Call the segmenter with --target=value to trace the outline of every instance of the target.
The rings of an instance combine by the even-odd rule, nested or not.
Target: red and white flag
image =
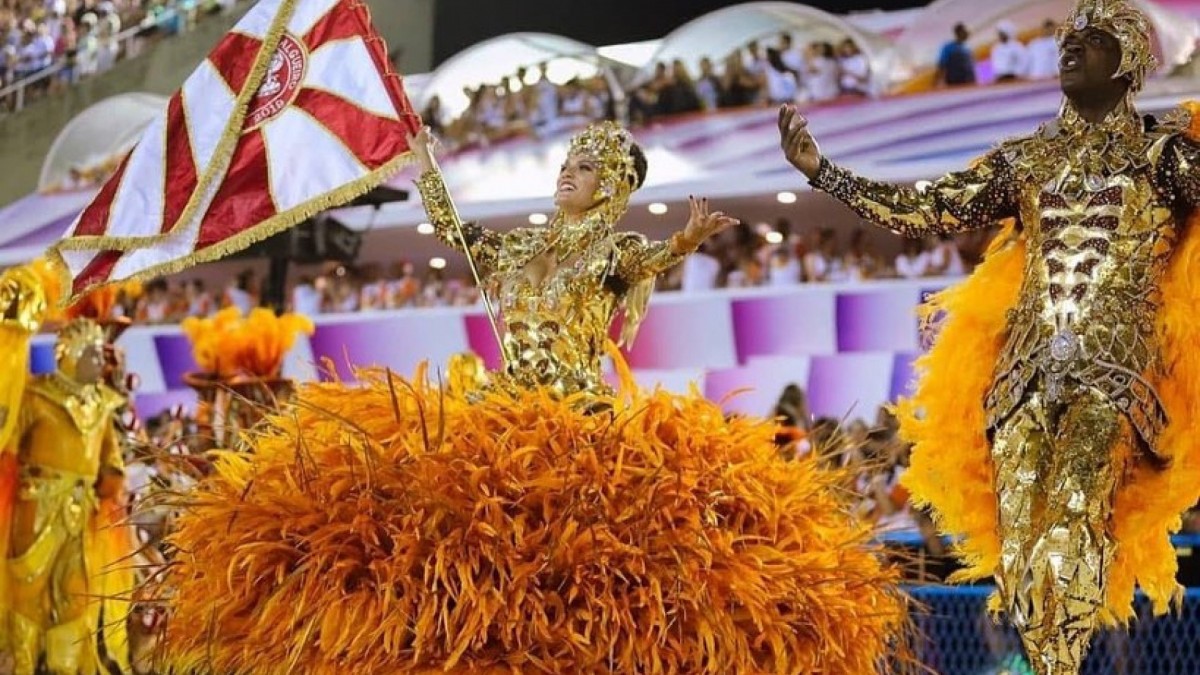
[[[108,282],[167,274],[233,253],[322,211],[347,202],[385,181],[408,157],[406,135],[420,127],[398,77],[390,71],[384,43],[373,28],[363,0],[260,0],[186,81],[64,237],[49,250],[71,276],[71,297]]]

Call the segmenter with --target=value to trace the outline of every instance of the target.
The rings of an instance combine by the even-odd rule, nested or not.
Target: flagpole
[[[499,329],[496,313],[484,287],[468,242],[465,236],[461,217],[448,190],[445,190],[445,198],[452,217],[454,228],[466,257],[471,274],[484,302],[486,312],[495,338],[499,347],[503,365],[507,368],[509,360],[506,348]],[[430,156],[432,168],[445,183],[440,168],[435,159]]]

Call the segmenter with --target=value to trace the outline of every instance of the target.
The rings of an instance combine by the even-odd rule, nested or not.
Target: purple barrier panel
[[[734,299],[731,305],[738,360],[743,364],[755,356],[833,354],[837,349],[835,325],[836,308],[834,290],[812,287],[791,289],[786,293]]]
[[[166,390],[181,389],[188,388],[183,379],[184,374],[198,370],[193,354],[192,346],[184,334],[166,334],[164,335],[155,335],[153,339]]]
[[[856,418],[873,419],[879,406],[890,402],[894,353],[875,352],[813,357],[808,380],[808,401],[811,413],[814,417],[831,417],[839,419],[852,419]]]
[[[719,295],[692,297],[676,295],[654,303],[641,327],[635,342],[627,352],[628,362],[633,369],[669,370],[685,368],[727,368],[736,365],[737,359],[729,300]]]
[[[186,411],[194,412],[197,404],[197,396],[194,390],[188,389],[178,389],[165,392],[141,394],[136,392],[134,399],[138,414],[143,420],[149,419],[159,415],[177,405],[182,406]]]
[[[319,364],[326,358],[331,360],[339,377],[352,382],[354,368],[375,366],[386,367],[403,376],[411,375],[422,361],[428,361],[432,371],[444,367],[452,355],[469,350],[465,323],[460,312],[428,310],[389,316],[384,315],[367,318],[319,324],[310,340],[313,357]]]
[[[916,384],[915,360],[921,355],[916,352],[901,352],[894,355],[891,385],[890,390],[890,398],[894,400],[911,395]]]
[[[56,368],[56,363],[54,355],[54,346],[52,342],[39,342],[30,345],[30,360],[29,365],[30,373],[34,375],[39,375],[53,372]]]
[[[503,364],[500,347],[495,333],[486,312],[464,315],[466,334],[470,349],[483,360],[489,370],[499,370]]]
[[[781,393],[786,386],[793,383],[806,387],[810,377],[811,357],[801,356],[756,357],[745,365],[727,369],[713,370],[706,375],[704,393],[707,398],[721,403],[726,412],[758,416],[771,415]]]
[[[911,351],[917,349],[918,321],[915,309],[920,295],[918,290],[912,287],[892,288],[881,287],[868,290],[838,293],[836,316],[837,352]]]

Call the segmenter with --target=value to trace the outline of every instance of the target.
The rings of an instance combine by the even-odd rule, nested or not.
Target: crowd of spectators
[[[720,60],[719,64],[706,57],[699,62],[699,71],[694,74],[682,60],[656,64],[652,75],[625,90],[622,97],[614,96],[614,82],[602,73],[555,84],[548,75],[548,63],[523,68],[501,81],[464,89],[469,105],[463,113],[450,119],[439,96],[432,97],[423,111],[423,120],[453,149],[482,146],[518,136],[543,136],[579,128],[599,119],[620,120],[634,127],[662,117],[729,108],[772,105],[787,102],[826,102],[842,96],[865,96],[872,93],[870,63],[856,43],[848,38],[836,44],[821,41],[805,45],[795,44],[792,34],[782,33],[769,48],[754,40]]]
[[[981,259],[985,247],[993,232],[985,230],[953,237],[943,236],[926,240],[905,240],[899,254],[892,257],[879,251],[865,228],[854,229],[840,241],[836,230],[828,227],[811,229],[804,233],[796,232],[788,219],[780,218],[773,227],[764,223],[754,226],[743,223],[705,245],[682,264],[663,277],[660,289],[696,292],[725,287],[788,286],[804,283],[851,282],[875,279],[962,276]]]
[[[921,241],[906,241],[901,252],[892,258],[875,249],[865,229],[853,230],[841,245],[833,228],[814,229],[806,234],[794,234],[790,222],[781,218],[774,226],[741,224],[709,243],[660,279],[659,291],[699,292],[721,288],[776,287],[808,283],[846,282],[879,279],[961,276],[979,261],[991,233],[987,231]],[[442,259],[420,264],[404,260],[388,266],[375,263],[353,266],[331,263],[314,272],[299,274],[287,292],[285,308],[308,316],[394,309],[463,306],[480,304],[481,296],[469,277],[448,274]],[[155,324],[176,323],[189,316],[206,316],[226,306],[238,306],[244,313],[263,303],[263,278],[248,268],[217,288],[208,288],[202,279],[157,279],[146,284],[139,295],[122,298],[117,311],[140,323]]]
[[[107,71],[120,59],[140,53],[153,41],[184,32],[203,14],[227,11],[238,0],[0,0],[0,90],[16,82],[33,78],[43,73],[50,74],[37,80],[21,93],[26,100],[57,92],[82,79]],[[9,110],[16,106],[17,96],[13,93],[0,100],[0,111]],[[131,39],[121,41],[122,32],[137,28]]]
[[[613,81],[602,74],[555,84],[548,77],[546,64],[521,69],[501,81],[464,89],[470,104],[462,114],[450,120],[436,95],[427,105],[423,117],[452,149],[485,145],[509,138],[530,135],[539,136],[580,127],[598,119],[618,119],[634,127],[660,118],[732,108],[792,103],[816,105],[841,98],[873,96],[880,93],[872,75],[870,60],[853,38],[799,44],[791,33],[783,32],[769,42],[755,40],[723,57],[702,57],[695,72],[682,60],[656,63],[651,74],[636,81],[616,98]],[[976,52],[966,44],[972,35],[962,23],[955,26],[953,38],[940,49],[933,78],[937,86],[1057,78],[1059,51],[1054,36],[1058,24],[1048,19],[1038,34],[1023,40],[1012,22],[1000,21],[986,62],[977,62]]]
[[[1055,36],[1058,24],[1047,18],[1038,34],[1023,42],[1014,24],[1009,21],[1000,21],[996,27],[995,42],[992,46],[986,63],[978,63],[974,51],[966,44],[972,35],[962,23],[955,25],[953,38],[943,46],[939,54],[934,78],[936,86],[951,86],[993,82],[1000,83],[1027,80],[1044,80],[1058,78],[1059,52]]]

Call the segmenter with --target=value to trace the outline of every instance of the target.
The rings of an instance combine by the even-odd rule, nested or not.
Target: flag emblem
[[[308,54],[303,44],[290,34],[284,34],[269,64],[267,73],[247,113],[246,130],[252,130],[277,117],[294,101],[302,86],[308,62]]]

